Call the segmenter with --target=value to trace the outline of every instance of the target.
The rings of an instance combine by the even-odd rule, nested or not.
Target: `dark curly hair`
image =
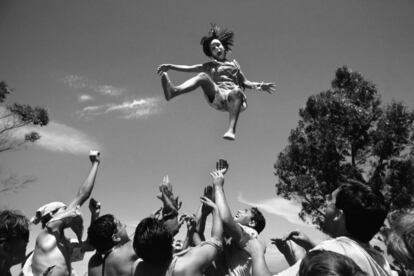
[[[255,225],[254,229],[259,233],[265,228],[266,221],[262,213],[257,207],[253,207],[250,209],[253,215],[251,219],[254,220],[256,224]]]
[[[117,232],[117,227],[114,216],[111,214],[107,214],[102,216],[101,216],[92,223],[88,229],[88,239],[91,245],[99,252],[103,252],[107,251],[112,248],[115,244],[112,238],[113,234]]]
[[[29,220],[22,214],[18,211],[14,210],[4,210],[0,212],[0,241],[13,241],[21,239],[28,242],[29,238]]]
[[[173,248],[173,238],[170,232],[168,231],[163,222],[151,217],[147,217],[140,222],[136,228],[134,237],[133,242],[133,246],[134,250],[138,257],[142,258],[146,262],[152,264],[157,264],[161,265],[167,263],[172,260]]]
[[[212,55],[210,49],[210,44],[212,40],[217,39],[221,42],[226,52],[231,51],[231,48],[233,45],[234,32],[226,29],[221,30],[219,26],[215,24],[211,24],[211,28],[208,35],[207,36],[203,36],[200,43],[206,56],[211,57]]]

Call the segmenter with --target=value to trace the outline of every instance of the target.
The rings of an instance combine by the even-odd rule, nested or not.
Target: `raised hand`
[[[179,199],[179,197],[174,197],[174,195],[172,189],[172,185],[170,182],[168,175],[167,175],[163,177],[163,182],[159,185],[159,189],[161,193],[161,194],[157,196],[164,204],[164,207],[173,209],[174,211],[178,211],[181,207],[182,203]]]
[[[192,215],[184,214],[180,216],[179,223],[180,226],[185,223],[187,226],[187,231],[190,232],[194,232],[196,230],[196,226],[195,215]]]
[[[215,170],[210,173],[210,174],[213,180],[213,185],[220,186],[222,187],[224,184],[224,176],[222,170]]]
[[[89,206],[88,206],[91,213],[92,220],[94,220],[98,218],[100,214],[101,208],[101,204],[93,198],[91,198],[89,202]]]
[[[157,68],[157,74],[161,75],[162,73],[166,72],[171,69],[171,65],[169,64],[161,64],[163,65],[159,65]]]
[[[223,175],[227,172],[229,166],[227,161],[223,159],[218,159],[220,160],[216,162],[216,170],[220,170],[221,171]]]
[[[202,205],[205,205],[211,208],[212,209],[217,209],[217,207],[215,203],[210,199],[204,196],[202,197],[200,197],[200,201],[204,204]]]
[[[100,160],[100,152],[97,150],[90,150],[89,154],[89,158],[92,163],[98,162],[99,164]]]

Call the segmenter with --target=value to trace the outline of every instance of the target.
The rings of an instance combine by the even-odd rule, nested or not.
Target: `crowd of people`
[[[163,202],[161,208],[148,217],[141,219],[131,240],[124,224],[112,214],[100,215],[100,203],[91,198],[89,204],[91,223],[87,230],[87,238],[83,241],[84,224],[80,208],[91,196],[100,162],[99,152],[92,150],[89,157],[92,164],[89,174],[71,203],[51,202],[39,208],[32,219],[28,219],[17,210],[4,210],[0,212],[0,275],[10,275],[10,267],[21,263],[21,275],[77,275],[72,266],[73,262],[83,260],[87,251],[94,252],[88,263],[87,274],[91,276],[132,275],[208,275],[251,275],[256,276],[271,275],[265,257],[266,246],[259,236],[266,224],[265,218],[259,209],[253,207],[238,211],[233,215],[225,195],[224,176],[229,169],[226,160],[219,160],[211,174],[212,184],[205,187],[200,200],[200,206],[193,215],[180,214],[181,201],[174,193],[168,177],[164,177],[158,198]],[[370,241],[382,228],[388,252],[403,268],[405,275],[414,273],[414,211],[398,212],[388,216],[388,207],[381,194],[374,191],[366,184],[350,180],[332,192],[326,199],[323,229],[332,238],[317,244],[304,233],[295,230],[280,238],[271,239],[273,244],[285,257],[290,267],[276,275],[397,275],[383,253],[370,245]],[[40,224],[42,229],[37,237],[34,249],[26,255],[30,226]],[[186,228],[185,240],[173,239],[184,224]],[[205,235],[206,220],[211,214],[212,220],[211,235]],[[65,237],[65,229],[71,229],[76,235],[76,240]]]

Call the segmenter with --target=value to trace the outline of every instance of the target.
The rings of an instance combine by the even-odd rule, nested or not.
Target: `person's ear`
[[[113,242],[115,243],[119,243],[121,241],[121,237],[117,234],[113,234],[112,237]]]
[[[254,220],[250,220],[249,224],[248,222],[249,227],[254,228],[256,225],[256,221]]]
[[[345,218],[343,210],[341,209],[336,208],[334,217],[334,221],[337,221],[341,220]]]

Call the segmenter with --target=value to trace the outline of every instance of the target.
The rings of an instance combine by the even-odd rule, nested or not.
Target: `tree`
[[[337,69],[334,80],[331,85],[331,89],[309,97],[304,107],[299,110],[300,119],[296,128],[292,130],[289,139],[289,143],[279,155],[274,167],[275,173],[278,177],[277,194],[289,199],[293,196],[302,199],[302,209],[299,215],[302,219],[311,218],[313,223],[319,224],[322,220],[322,214],[320,210],[324,208],[325,196],[337,188],[341,183],[351,180],[361,181],[381,192],[390,203],[392,209],[406,208],[414,206],[414,169],[413,132],[414,112],[409,110],[403,103],[394,101],[383,106],[380,97],[374,84],[363,77],[359,72],[354,72],[345,66]]]
[[[27,143],[34,143],[42,137],[35,131],[23,131],[23,133],[16,133],[17,130],[24,130],[24,126],[44,126],[48,124],[49,119],[47,110],[41,107],[33,107],[16,103],[8,106],[2,106],[6,98],[13,91],[4,81],[0,81],[0,108],[0,153],[9,150],[17,149]],[[0,172],[0,193],[14,191],[25,186],[30,183],[34,182],[36,178],[32,176],[28,176],[20,177],[15,174],[9,174]]]
[[[40,135],[35,131],[28,131],[20,135],[20,137],[16,137],[16,130],[21,129],[26,126],[43,126],[48,125],[49,119],[47,110],[41,107],[33,107],[29,105],[25,105],[14,103],[15,104],[4,107],[0,109],[0,153],[9,150],[16,149],[29,142],[32,143],[40,139]],[[8,94],[10,94],[13,90],[9,88],[7,84],[2,80],[0,83],[0,103],[4,102]]]

